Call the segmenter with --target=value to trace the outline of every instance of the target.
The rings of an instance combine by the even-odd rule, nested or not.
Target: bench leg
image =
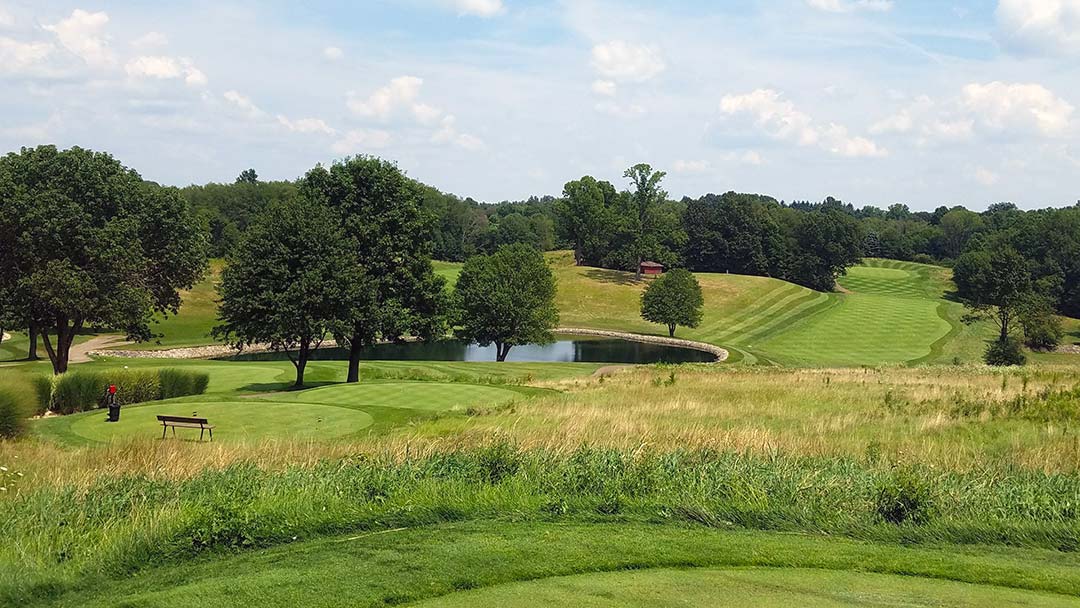
[[[208,429],[209,431],[209,436],[211,443],[213,440],[213,433],[212,429]]]
[[[172,434],[174,438],[176,437],[175,428],[177,427],[173,426],[172,427]]]
[[[167,426],[163,424],[163,431],[162,438],[160,439],[164,440],[166,437],[166,435],[168,428]]]
[[[200,443],[203,439],[204,435],[204,429],[200,427]]]

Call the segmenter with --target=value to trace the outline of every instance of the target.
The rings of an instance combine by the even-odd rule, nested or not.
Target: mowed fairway
[[[93,444],[127,440],[161,438],[162,428],[156,417],[162,415],[204,417],[214,424],[214,441],[247,442],[271,439],[312,440],[354,436],[378,423],[389,426],[434,413],[462,409],[471,406],[492,406],[518,399],[540,390],[521,387],[504,387],[454,382],[373,381],[356,384],[339,384],[301,391],[258,394],[239,394],[238,387],[229,384],[230,376],[238,371],[226,369],[216,388],[228,387],[234,391],[124,407],[119,423],[105,423],[103,410],[45,419],[35,424],[38,434],[72,444]],[[199,430],[180,429],[168,433],[166,439],[199,440]],[[241,369],[260,371],[264,377],[277,370],[242,364]]]
[[[798,569],[751,569],[730,569],[655,570],[601,573],[537,580],[457,593],[415,604],[419,608],[502,608],[544,606],[573,606],[584,608],[656,607],[687,608],[783,608],[794,606],[805,608],[843,608],[872,606],[882,608],[926,608],[946,606],[958,608],[993,606],[1001,608],[1039,607],[1052,608],[1080,607],[1080,599],[1043,593],[913,577],[864,573]]]

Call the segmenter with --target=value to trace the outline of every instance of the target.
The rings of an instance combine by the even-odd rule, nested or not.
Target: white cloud
[[[451,5],[457,10],[459,15],[469,15],[482,17],[486,18],[495,16],[503,12],[504,8],[502,0],[452,0]]]
[[[70,17],[52,25],[44,25],[43,29],[54,33],[62,46],[72,53],[80,57],[89,65],[93,67],[110,67],[116,62],[109,47],[107,38],[103,31],[109,20],[108,15],[104,12],[90,13],[80,9],[75,9]]]
[[[250,118],[258,118],[266,115],[251,99],[234,90],[231,90],[224,93],[223,97],[229,102],[238,108]]]
[[[970,177],[979,183],[985,186],[992,186],[996,184],[1000,181],[1000,176],[996,173],[984,167],[980,166],[971,171]]]
[[[719,109],[729,116],[748,114],[754,118],[755,125],[773,138],[794,142],[801,146],[816,146],[840,156],[851,157],[885,157],[889,152],[867,138],[851,135],[845,126],[833,123],[821,127],[807,114],[797,109],[791,101],[783,99],[777,91],[770,89],[759,89],[746,94],[723,96]]]
[[[10,27],[15,24],[15,20],[13,16],[0,7],[0,27]]]
[[[1039,50],[1071,53],[1080,52],[1080,0],[1000,0],[996,12],[996,16],[1002,38],[1008,45],[1021,50]]]
[[[672,166],[672,171],[676,173],[685,174],[697,174],[706,173],[712,171],[711,164],[706,160],[680,160],[675,160]]]
[[[821,11],[837,13],[848,13],[858,11],[885,12],[890,11],[893,7],[893,2],[890,0],[806,0],[806,3],[811,7]]]
[[[401,76],[394,79],[387,85],[377,90],[365,99],[358,98],[353,92],[349,94],[347,106],[352,112],[362,117],[373,118],[385,121],[405,113],[424,124],[432,124],[442,115],[442,111],[418,101],[423,83],[423,79],[412,76]]]
[[[337,132],[328,125],[324,120],[315,118],[303,118],[295,120],[291,120],[287,117],[280,114],[276,116],[278,123],[290,131],[300,133],[320,133],[328,135],[333,135]]]
[[[18,72],[42,62],[50,55],[54,48],[51,44],[39,42],[22,42],[6,37],[0,37],[0,73],[9,72]]]
[[[151,31],[132,41],[132,46],[142,49],[156,48],[166,46],[168,45],[168,37],[164,34],[155,31]]]
[[[193,65],[190,59],[165,56],[140,56],[129,61],[125,66],[126,73],[130,76],[138,78],[173,79],[183,78],[186,84],[190,86],[203,86],[207,84],[207,79],[204,73]]]
[[[620,82],[642,82],[652,79],[667,69],[659,48],[649,45],[636,45],[619,40],[615,40],[602,44],[595,45],[592,50],[592,66],[605,78]]]
[[[332,46],[328,46],[323,49],[322,53],[324,57],[328,60],[332,61],[336,61],[341,59],[345,56],[343,50],[338,47]]]
[[[614,97],[617,93],[617,85],[615,82],[607,80],[597,80],[592,83],[591,90],[598,95]]]
[[[343,155],[359,153],[372,149],[385,148],[392,140],[392,136],[388,132],[381,130],[368,130],[361,129],[348,131],[342,139],[335,142],[332,146],[333,152]]]
[[[434,143],[439,143],[443,144],[450,143],[467,150],[474,151],[483,149],[485,145],[483,141],[473,135],[459,132],[456,126],[456,118],[450,114],[442,118],[439,130],[432,135],[431,141]]]
[[[986,84],[972,83],[963,88],[962,103],[981,123],[994,130],[1009,131],[1036,131],[1047,136],[1059,136],[1069,129],[1074,107],[1070,104],[1039,84],[1018,84],[995,81]]]

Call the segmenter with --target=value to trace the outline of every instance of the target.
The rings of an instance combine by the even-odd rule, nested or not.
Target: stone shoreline
[[[730,354],[727,350],[711,344],[681,339],[614,331],[573,328],[557,328],[554,333],[564,335],[580,335],[615,338],[630,341],[693,349],[709,353],[716,357],[716,362],[724,362]]]
[[[227,345],[218,344],[196,347],[177,348],[160,350],[98,350],[87,353],[94,357],[174,359],[210,359],[250,353],[259,353],[271,351],[268,344],[255,344],[239,350]],[[686,340],[622,332],[576,328],[557,328],[554,333],[562,335],[580,335],[615,338],[638,342],[694,349],[712,354],[716,357],[716,362],[722,362],[730,356],[727,350],[710,344]],[[338,344],[333,340],[325,340],[319,348],[334,348]]]

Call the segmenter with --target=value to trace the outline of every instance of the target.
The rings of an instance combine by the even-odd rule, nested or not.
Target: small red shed
[[[649,261],[644,261],[640,263],[639,272],[643,275],[650,276],[654,276],[662,274],[665,267],[661,264]]]

